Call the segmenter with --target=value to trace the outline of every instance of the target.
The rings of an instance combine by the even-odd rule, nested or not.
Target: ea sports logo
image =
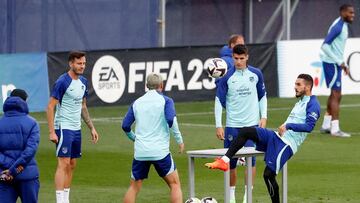
[[[126,80],[124,70],[121,64],[115,57],[108,55],[103,56],[97,60],[93,68],[92,75],[92,82],[95,92],[99,98],[103,101],[107,103],[113,103],[117,101],[122,95],[125,89]]]

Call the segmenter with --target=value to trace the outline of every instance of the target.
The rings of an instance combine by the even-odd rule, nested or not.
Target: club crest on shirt
[[[249,76],[249,81],[252,82],[254,81],[254,77],[252,75],[250,78]]]
[[[62,153],[65,154],[69,151],[68,150],[67,147],[62,147]]]
[[[83,91],[85,87],[85,86],[83,84],[81,87]]]

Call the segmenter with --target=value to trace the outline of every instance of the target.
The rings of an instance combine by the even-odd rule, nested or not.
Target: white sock
[[[71,202],[69,200],[70,191],[70,188],[64,188],[64,201],[62,202],[67,203]]]
[[[229,163],[230,161],[230,160],[227,156],[223,156],[221,159],[226,163]]]
[[[63,202],[64,198],[64,190],[56,190],[56,203],[65,203]]]
[[[330,129],[331,125],[331,121],[332,117],[331,115],[324,115],[324,117],[322,127],[324,129]]]
[[[331,123],[331,134],[333,134],[339,131],[340,130],[339,125],[339,120],[332,120]]]
[[[235,190],[236,186],[230,186],[230,200],[236,199],[235,198]]]

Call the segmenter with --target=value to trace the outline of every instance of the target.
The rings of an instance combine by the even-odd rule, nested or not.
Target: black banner
[[[171,97],[176,101],[196,101],[213,100],[215,95],[215,88],[214,79],[208,77],[207,73],[203,66],[205,61],[210,58],[218,57],[221,46],[201,46],[197,47],[183,47],[140,49],[100,51],[89,51],[86,55],[87,63],[84,75],[88,80],[89,88],[88,106],[129,104],[139,97],[144,94],[146,90],[145,85],[146,76],[151,72],[158,72],[164,77],[164,94]],[[275,44],[262,44],[260,45],[249,45],[250,55],[249,65],[250,64],[263,70],[268,93],[268,96],[277,96],[277,77],[276,48]],[[51,90],[53,84],[60,75],[67,71],[68,64],[67,60],[68,52],[60,52],[56,53],[48,53],[49,82]]]

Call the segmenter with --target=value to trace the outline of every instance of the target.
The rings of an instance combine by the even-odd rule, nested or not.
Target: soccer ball
[[[185,201],[187,202],[184,203],[201,203],[201,202],[198,198],[192,197],[194,198],[191,198]]]
[[[201,199],[201,203],[217,203],[216,199],[212,197],[205,197]]]
[[[219,58],[211,58],[206,61],[204,65],[206,69],[207,70],[210,77],[217,78],[223,77],[226,73],[228,68],[227,65],[227,64],[223,59]]]

